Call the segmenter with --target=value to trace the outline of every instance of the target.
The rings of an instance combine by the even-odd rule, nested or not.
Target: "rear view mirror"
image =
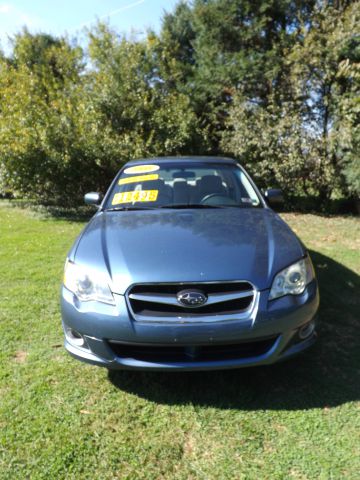
[[[102,200],[102,196],[100,193],[96,192],[90,192],[86,194],[85,193],[84,200],[85,204],[90,205],[99,206]]]
[[[284,202],[284,200],[282,192],[280,189],[267,189],[264,193],[265,198],[270,206],[274,208],[283,206]]]

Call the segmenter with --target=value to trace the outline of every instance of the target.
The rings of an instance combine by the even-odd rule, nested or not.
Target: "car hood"
[[[78,263],[102,271],[106,269],[110,277],[111,286],[114,293],[124,294],[129,286],[136,283],[159,282],[185,282],[243,280],[251,281],[258,290],[269,288],[276,273],[304,255],[304,248],[295,235],[281,218],[270,209],[262,208],[225,208],[219,209],[161,210],[101,212],[95,215],[82,233],[70,254],[70,258]]]

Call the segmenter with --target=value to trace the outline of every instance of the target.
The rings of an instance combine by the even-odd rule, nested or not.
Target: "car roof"
[[[125,164],[125,166],[149,164],[150,163],[157,163],[157,164],[173,162],[178,161],[186,163],[189,162],[214,163],[235,164],[235,165],[239,163],[234,159],[226,157],[208,156],[167,156],[165,157],[154,157],[131,160]]]

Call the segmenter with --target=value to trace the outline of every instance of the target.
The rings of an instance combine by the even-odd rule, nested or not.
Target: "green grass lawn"
[[[151,373],[121,372],[109,375],[106,370],[85,365],[72,359],[63,349],[58,297],[66,252],[85,223],[44,217],[27,210],[20,210],[0,201],[0,479],[7,479],[199,479],[360,479],[360,221],[355,218],[288,214],[284,216],[311,251],[318,274],[321,292],[321,317],[320,338],[316,346],[305,354],[287,363],[266,367],[233,371],[197,373]]]

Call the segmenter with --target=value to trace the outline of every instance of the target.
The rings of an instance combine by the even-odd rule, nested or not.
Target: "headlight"
[[[305,288],[315,277],[312,263],[309,257],[307,257],[295,263],[277,274],[274,279],[269,296],[269,300],[277,298],[286,295],[298,295],[304,292]]]
[[[82,301],[98,301],[103,303],[115,305],[114,299],[108,284],[106,276],[96,271],[92,271],[67,260],[65,265],[64,278],[64,286],[78,297]]]

